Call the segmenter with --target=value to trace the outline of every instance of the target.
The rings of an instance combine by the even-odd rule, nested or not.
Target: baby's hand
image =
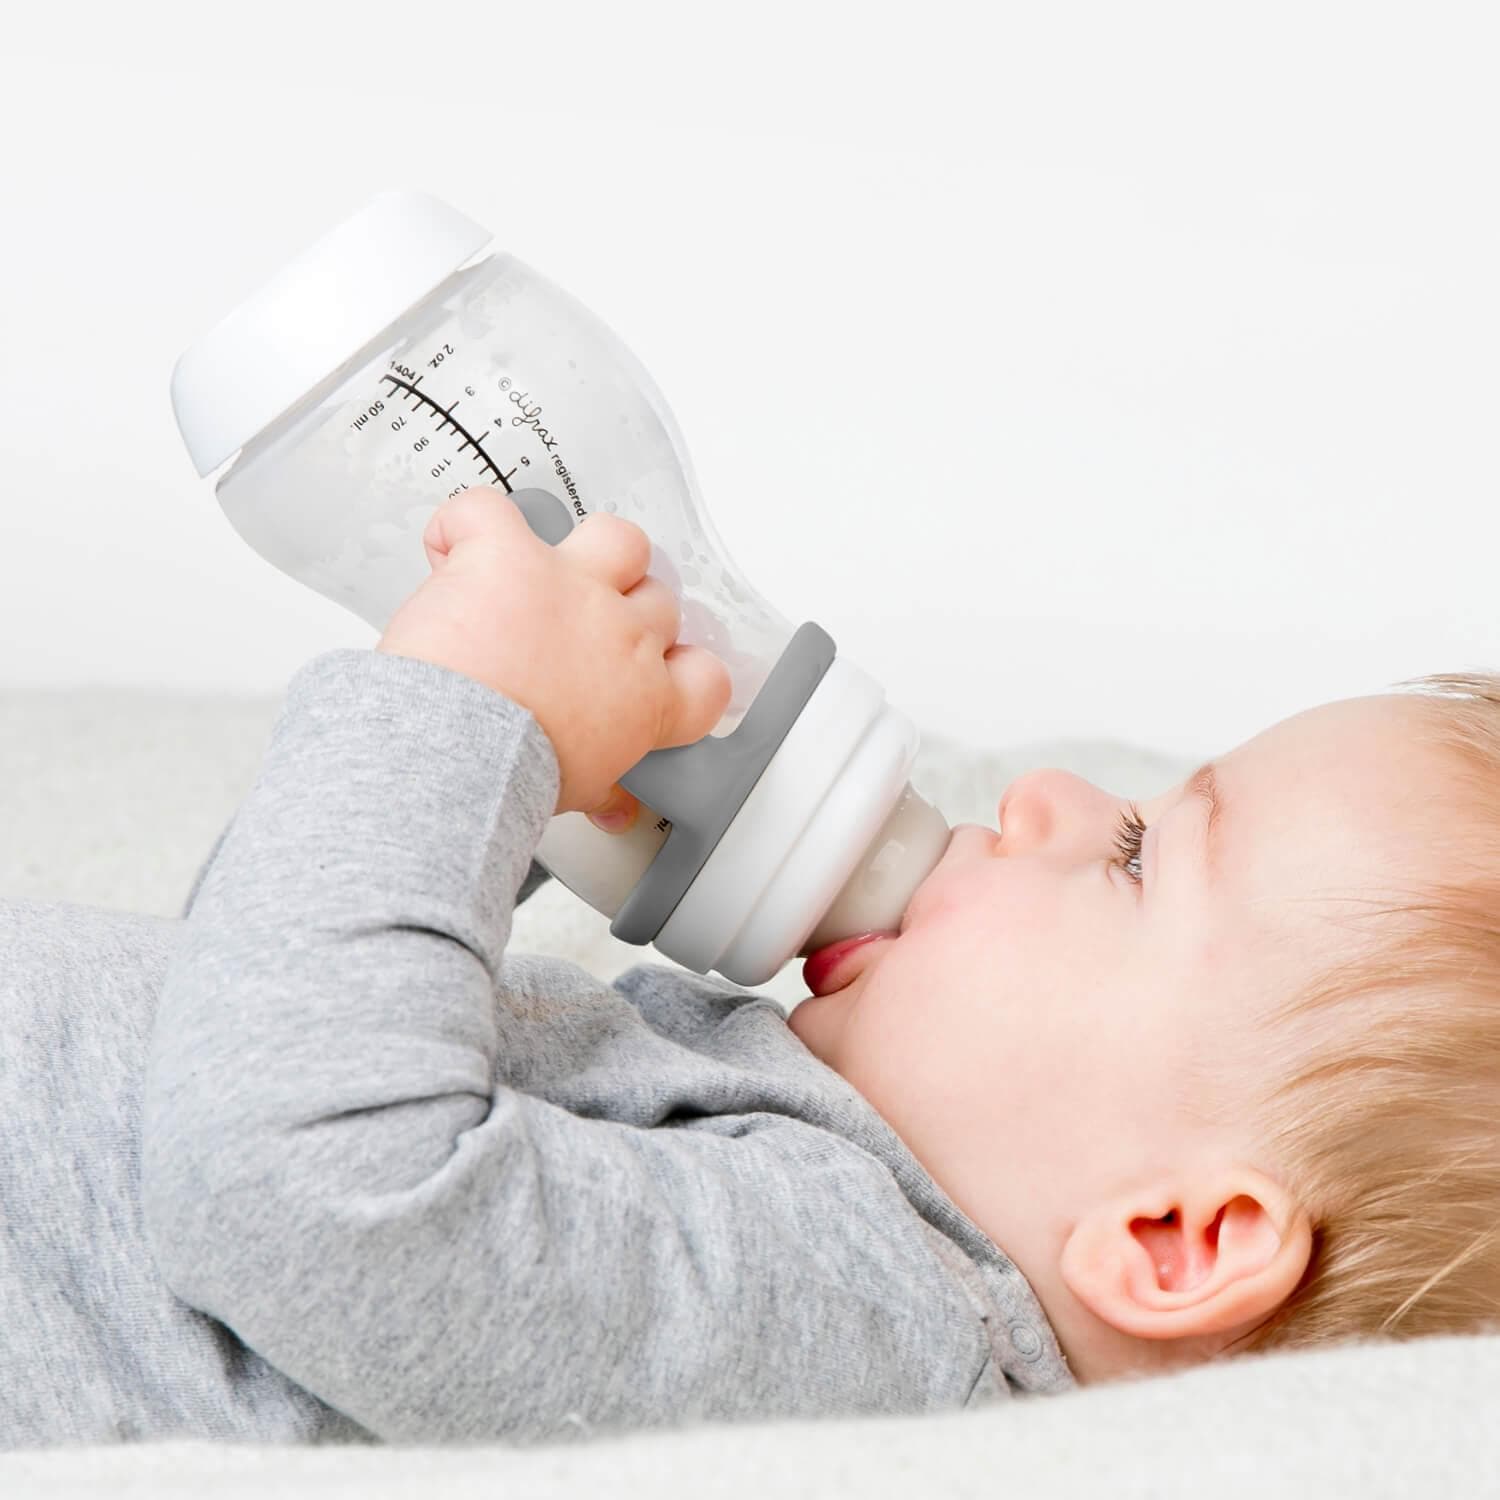
[[[595,813],[620,803],[617,779],[652,749],[694,742],[710,730],[727,707],[731,689],[728,670],[704,648],[675,645],[681,614],[672,591],[647,574],[651,542],[638,526],[606,513],[591,514],[554,548],[533,534],[517,507],[497,488],[476,485],[447,500],[431,517],[422,535],[432,572],[390,618],[376,650],[432,662],[471,677],[529,709],[551,740],[562,774],[557,810]]]

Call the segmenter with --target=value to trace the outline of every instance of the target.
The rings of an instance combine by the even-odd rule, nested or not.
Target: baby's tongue
[[[862,934],[825,945],[809,955],[804,963],[803,980],[813,996],[825,995],[843,987],[854,979],[867,963],[871,945],[895,940],[898,935],[895,931],[876,931]]]

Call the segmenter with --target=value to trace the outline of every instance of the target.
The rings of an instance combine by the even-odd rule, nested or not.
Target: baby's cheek
[[[1042,880],[1022,878],[1012,871],[1001,871],[967,893],[963,904],[968,918],[983,925],[988,931],[1015,941],[1024,941],[1033,936],[1057,932],[1060,926],[1057,893]]]

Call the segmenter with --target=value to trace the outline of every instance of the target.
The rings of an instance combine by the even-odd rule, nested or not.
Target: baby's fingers
[[[611,833],[625,832],[634,825],[639,814],[640,803],[633,795],[617,783],[611,787],[603,803],[587,813],[589,820],[604,831]]]
[[[720,660],[705,649],[694,646],[672,646],[662,657],[668,673],[668,702],[656,748],[665,748],[695,742],[708,733],[722,716],[730,698],[732,687],[728,670]],[[616,782],[598,806],[585,811],[591,822],[605,831],[616,834],[626,831],[637,822],[640,810],[638,799]],[[661,584],[654,585],[676,611],[675,597]],[[642,600],[642,604],[661,602]]]
[[[430,569],[434,569],[461,543],[480,538],[492,538],[512,547],[534,545],[535,541],[518,507],[502,492],[491,486],[477,485],[467,487],[441,504],[428,520],[422,538]]]
[[[671,691],[658,745],[662,748],[694,742],[708,733],[722,716],[729,703],[732,687],[729,671],[722,661],[701,646],[676,645],[665,653],[664,662],[670,678]]]

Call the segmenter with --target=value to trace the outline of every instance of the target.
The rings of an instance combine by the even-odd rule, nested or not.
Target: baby
[[[554,812],[577,809],[618,827],[633,810],[617,778],[651,748],[696,740],[728,702],[727,672],[704,650],[674,645],[680,618],[636,527],[600,514],[548,549],[498,490],[472,488],[439,507],[423,536],[432,570],[370,651],[328,651],[293,677],[258,778],[201,868],[181,919],[0,902],[6,1148],[0,1252],[0,1443],[178,1436],[336,1441],[549,1440],[700,1419],[950,1409],[1205,1361],[1229,1352],[1355,1336],[1472,1329],[1494,1313],[1499,1281],[1495,974],[1500,890],[1483,832],[1496,824],[1498,692],[1487,677],[1426,679],[1465,698],[1382,696],[1334,703],[1287,720],[1138,807],[1057,771],[1019,777],[998,806],[999,831],[962,826],[895,933],[807,963],[812,996],[791,1012],[719,980],[643,965],[608,986],[572,965],[505,951],[538,840]]]
[[[1130,805],[1063,771],[1034,772],[1012,782],[996,809],[1000,831],[963,825],[894,933],[875,936],[826,968],[815,955],[805,970],[815,996],[791,1011],[789,1030],[874,1106],[945,1192],[1017,1265],[1038,1296],[1080,1382],[1192,1364],[1226,1352],[1346,1337],[1464,1330],[1500,1313],[1499,1011],[1488,983],[1463,991],[1461,980],[1496,972],[1500,876],[1473,797],[1500,804],[1495,682],[1451,675],[1423,680],[1430,689],[1478,695],[1480,706],[1384,695],[1330,703],[1279,723],[1149,803]],[[721,713],[728,682],[702,653],[674,646],[657,666],[664,690],[659,731],[600,753],[613,759],[574,798],[584,807],[644,750],[694,737]],[[559,690],[548,657],[535,684],[449,631],[443,610],[414,604],[412,618],[394,620],[381,647],[501,678],[493,685],[526,703]],[[618,582],[657,609],[674,639],[676,616],[664,589],[639,577],[646,545],[618,522]],[[562,744],[615,741],[613,709],[575,729],[579,698],[598,706],[602,681],[559,706]],[[538,602],[514,593],[504,629],[519,636]],[[618,827],[629,796],[614,786],[598,820]],[[469,524],[508,538],[493,510]]]

